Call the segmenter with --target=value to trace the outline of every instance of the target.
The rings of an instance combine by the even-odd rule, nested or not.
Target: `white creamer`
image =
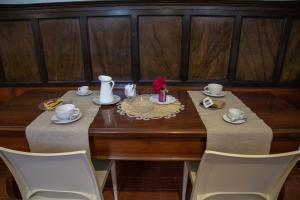
[[[100,92],[99,101],[102,103],[109,103],[113,101],[114,99],[113,93],[113,89],[115,84],[113,80],[112,81],[112,77],[104,75],[100,75],[98,78],[101,82]]]

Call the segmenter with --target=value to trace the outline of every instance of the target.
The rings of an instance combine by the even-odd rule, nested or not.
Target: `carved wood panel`
[[[178,80],[180,76],[181,56],[181,47],[182,25],[182,21],[181,17],[173,16],[144,16],[139,18],[139,33],[140,59],[141,77],[145,80],[152,79],[159,75],[167,76],[168,79]]]
[[[222,80],[226,79],[227,75],[229,60],[233,28],[233,17],[194,17],[193,16],[191,26],[190,56],[189,67],[189,79],[195,80],[196,79],[212,80],[213,79],[218,80]]]
[[[282,25],[282,20],[275,18],[244,18],[243,21],[242,26],[238,60],[237,67],[237,71],[236,78],[240,80],[272,81],[272,79],[277,53]]]
[[[82,54],[80,34],[79,21],[78,19],[46,19],[40,21],[40,26],[45,57],[45,60],[48,72],[48,77],[50,81],[60,81],[83,80],[84,78],[83,61]]]
[[[23,82],[40,81],[40,76],[36,56],[35,52],[34,39],[30,20],[22,21],[4,21],[0,22],[0,54],[4,70],[6,77],[6,81],[11,82]]]
[[[300,80],[300,30],[300,19],[296,20],[294,20],[288,44],[287,53],[285,59],[285,61],[281,76],[281,80],[284,81],[291,81]]]
[[[135,3],[119,10],[114,6],[107,6],[95,5],[87,3],[86,7],[77,7],[62,5],[49,6],[45,4],[40,7],[18,7],[5,8],[1,9],[0,32],[0,85],[15,86],[22,82],[34,85],[46,85],[58,82],[63,86],[65,81],[73,83],[91,79],[96,80],[99,74],[109,74],[116,80],[151,80],[158,75],[165,75],[170,80],[178,80],[183,84],[187,80],[194,83],[209,80],[220,80],[252,86],[259,83],[268,85],[272,82],[275,87],[279,76],[281,82],[291,82],[282,84],[297,85],[300,78],[300,62],[298,54],[300,50],[300,21],[297,7],[288,7],[257,5],[253,8],[243,7],[234,4],[226,5],[217,4],[203,11],[202,7],[185,7],[185,2],[175,7],[170,5],[159,8],[160,4],[152,3],[157,9],[147,6],[142,6],[137,9]],[[291,25],[289,19],[293,19],[291,33],[288,26],[283,26],[283,18],[287,19],[287,25]],[[287,47],[287,52],[284,48],[278,49],[280,37],[280,47]],[[282,72],[280,68],[283,61]],[[239,31],[242,25],[240,36]],[[281,33],[286,34],[281,37]]]
[[[88,22],[89,24],[89,28],[90,48],[92,64],[93,74],[93,79],[97,79],[100,74],[106,74],[110,75],[115,79],[121,79],[125,80],[127,79],[131,79],[131,58],[130,21],[130,17],[96,17],[94,18],[90,18]]]

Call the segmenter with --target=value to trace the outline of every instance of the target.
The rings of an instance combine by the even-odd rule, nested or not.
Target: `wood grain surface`
[[[169,87],[170,94],[178,98],[181,103],[185,105],[185,109],[179,113],[173,118],[168,119],[146,120],[138,120],[118,113],[116,105],[102,106],[89,128],[89,132],[90,144],[93,158],[129,160],[191,160],[200,159],[205,147],[207,132],[205,127],[198,114],[192,101],[186,91],[193,89],[188,87],[177,87]],[[260,89],[226,88],[230,90],[240,99],[268,125],[273,130],[273,138],[271,152],[284,152],[297,150],[300,143],[300,126],[299,122],[300,114],[300,110],[294,107],[283,100],[271,94],[270,92],[277,89]],[[42,100],[55,97],[59,97],[71,88],[33,88],[6,103],[0,104],[0,146],[22,150],[28,150],[28,146],[25,135],[25,129],[28,124],[43,112],[37,106]],[[151,87],[139,87],[139,94],[147,93],[151,91]],[[114,93],[119,95],[124,99],[124,94],[123,90],[115,90]],[[294,91],[295,96],[299,96],[299,88]]]
[[[275,18],[244,18],[243,21],[242,26],[238,60],[237,67],[237,71],[236,78],[239,80],[248,80],[267,81],[271,81],[272,79],[279,42],[280,34],[282,27],[282,20]]]
[[[139,24],[140,58],[141,75],[142,79],[147,80],[156,78],[156,76],[161,75],[167,76],[168,79],[178,80],[180,76],[181,56],[181,47],[182,25],[182,21],[181,17],[174,16],[164,16],[154,17],[144,16],[139,18]]]
[[[90,48],[92,64],[93,76],[93,80],[98,80],[98,76],[101,74],[106,74],[112,76],[114,79],[125,80],[131,79],[131,51],[130,28],[130,17],[96,17],[88,19],[89,28]]]
[[[80,80],[84,80],[84,74],[82,53],[80,35],[79,23],[78,19],[47,19],[43,20],[40,20],[40,27],[42,36],[42,40],[44,49],[45,60],[48,72],[48,77],[50,81],[61,81]]]
[[[190,50],[189,75],[189,79],[220,80],[226,79],[228,70],[229,59],[231,44],[233,28],[233,17],[192,17],[191,33]]]
[[[299,81],[300,79],[300,29],[300,19],[298,19],[293,21],[292,28],[290,35],[290,38],[288,44],[287,52],[284,64],[283,70],[281,76],[281,80],[284,81]]]
[[[80,5],[62,4],[46,4],[35,6],[12,6],[0,8],[0,85],[11,86],[20,86],[24,83],[28,86],[69,86],[73,83],[78,85],[84,82],[96,84],[98,75],[106,73],[114,77],[120,84],[131,81],[139,82],[147,84],[158,75],[166,75],[173,85],[205,84],[209,81],[214,81],[230,85],[259,86],[299,86],[299,32],[300,8],[298,3],[286,2],[259,2],[235,3],[215,2],[207,6],[196,1],[187,2],[181,1],[165,3],[159,1],[143,3],[135,2],[123,2],[124,6],[120,6],[117,1],[111,4],[105,3],[97,4],[89,2]]]
[[[34,81],[38,81],[41,79],[39,73],[35,51],[33,34],[30,21],[28,19],[23,21],[0,21],[0,54],[5,74],[6,81],[12,82],[16,81],[19,82]]]

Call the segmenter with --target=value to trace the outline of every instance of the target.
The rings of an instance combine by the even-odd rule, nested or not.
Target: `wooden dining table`
[[[89,128],[89,136],[91,152],[92,157],[98,159],[137,160],[196,160],[200,159],[206,147],[207,130],[197,112],[193,103],[187,92],[188,88],[184,87],[176,87],[169,89],[169,93],[177,98],[186,108],[173,118],[165,119],[141,120],[118,114],[116,105],[102,106],[101,107]],[[269,126],[273,132],[273,140],[271,146],[271,153],[275,153],[292,151],[298,149],[300,144],[300,110],[291,105],[282,99],[273,95],[270,92],[253,90],[249,91],[237,90],[232,92],[239,98]],[[39,89],[29,90],[8,102],[0,104],[0,146],[18,150],[29,151],[29,147],[25,134],[25,129],[37,116],[43,112],[38,106],[43,100],[62,96],[69,89],[63,88],[58,88],[49,90],[41,88]],[[151,93],[151,88],[145,87],[137,92],[140,94],[147,93]],[[124,98],[123,90],[116,89],[114,93]]]

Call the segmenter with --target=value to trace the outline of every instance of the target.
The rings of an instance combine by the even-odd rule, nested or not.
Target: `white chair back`
[[[98,187],[94,173],[94,170],[90,162],[87,158],[85,151],[80,151],[64,153],[53,153],[49,154],[21,152],[7,149],[0,147],[0,155],[12,173],[19,187],[23,199],[40,199],[35,197],[45,194],[45,196],[56,197],[52,199],[60,199],[59,196],[63,199],[79,199],[100,200],[100,196]]]
[[[198,195],[198,200],[227,199],[246,199],[251,200],[261,199],[276,200],[283,185],[288,175],[300,157],[300,151],[270,155],[242,155],[216,152],[206,150],[201,160],[197,173],[197,175],[191,198],[192,200],[196,200]]]

